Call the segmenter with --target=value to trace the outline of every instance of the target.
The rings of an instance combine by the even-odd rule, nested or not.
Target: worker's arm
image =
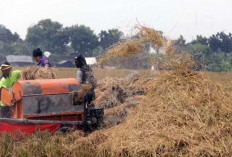
[[[49,68],[50,67],[49,64],[45,64],[45,68]]]
[[[48,58],[46,57],[42,57],[45,58],[41,61],[43,62],[45,68],[47,68],[51,67],[51,64]]]
[[[78,70],[77,73],[77,78],[76,76],[77,81],[81,84],[82,83],[83,75],[82,71],[80,70]]]

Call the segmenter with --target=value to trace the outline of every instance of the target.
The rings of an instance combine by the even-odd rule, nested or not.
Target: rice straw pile
[[[102,131],[98,131],[86,137],[81,138],[75,141],[75,145],[87,148],[95,153],[99,156],[229,156],[232,152],[232,93],[221,85],[208,80],[203,74],[186,68],[183,61],[177,69],[167,72],[155,81],[150,82],[150,87],[142,103],[135,107],[128,116],[124,122],[114,127]],[[188,57],[183,60],[187,61]]]
[[[166,40],[161,34],[161,33],[151,28],[146,27],[142,26],[143,27],[139,27],[138,30],[139,31],[136,36],[138,36],[138,38],[136,39],[132,39],[124,41],[126,42],[121,42],[107,50],[105,54],[99,61],[99,65],[101,65],[101,66],[105,64],[110,63],[116,58],[126,58],[132,56],[141,52],[142,50],[142,44],[145,42],[151,42],[157,46],[157,48],[160,48],[166,46]]]
[[[103,57],[103,58],[100,59],[99,62],[100,65],[107,64],[105,63],[112,62],[116,57],[118,58],[123,57],[128,57],[136,54],[140,52],[141,52],[142,48],[142,43],[140,41],[136,40],[130,40],[123,42],[119,43],[108,50]]]
[[[139,33],[138,33],[141,38],[140,39],[141,42],[151,42],[157,46],[159,48],[163,47],[164,45],[165,47],[166,41],[166,40],[162,35],[161,33],[153,29],[148,27],[143,26],[139,28]]]
[[[194,67],[194,62],[190,56],[185,54],[178,54],[174,52],[171,43],[165,43],[166,49],[166,65],[170,70],[157,79],[150,83],[150,87],[142,103],[135,107],[123,123],[103,131],[96,132],[88,137],[77,140],[75,144],[77,144],[81,141],[82,146],[86,145],[100,156],[229,156],[232,152],[232,93],[221,85],[211,81],[203,74],[198,72],[193,71]],[[105,140],[95,143],[101,137]]]
[[[53,68],[36,67],[31,66],[32,67],[29,67],[24,70],[23,71],[21,79],[24,80],[29,80],[44,79],[55,79],[56,77],[56,75]]]
[[[140,103],[144,96],[146,92],[146,85],[153,80],[149,79],[130,78],[124,79],[118,79],[106,78],[100,81],[99,82],[97,87],[95,90],[96,97],[95,104],[98,107],[103,107],[105,108],[104,113],[104,127],[110,127],[114,125],[116,125],[124,121],[126,117],[133,108]]]

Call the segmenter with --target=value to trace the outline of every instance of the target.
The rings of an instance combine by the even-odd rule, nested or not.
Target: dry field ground
[[[119,78],[125,77],[131,74],[135,73],[135,76],[141,78],[150,78],[159,77],[159,76],[162,72],[153,71],[149,70],[140,70],[122,69],[105,69],[96,68],[94,71],[97,79],[100,80],[106,78],[106,77]],[[204,72],[211,80],[216,81],[228,87],[232,86],[232,72]],[[55,70],[57,77],[58,78],[75,78],[76,76],[76,68],[55,68],[54,72]],[[13,69],[18,69],[22,70],[26,68],[23,68],[16,67]]]
[[[110,69],[94,69],[96,77],[100,83],[96,91],[96,104],[105,108],[105,121],[108,126],[85,137],[78,131],[67,134],[62,134],[58,133],[52,136],[45,132],[34,134],[29,136],[20,134],[12,135],[0,135],[0,156],[103,156],[230,156],[232,151],[231,124],[231,120],[232,114],[231,110],[232,88],[231,84],[232,76],[231,72],[196,72],[182,71],[184,72],[173,71],[161,76],[164,72],[160,72],[148,70]],[[68,78],[75,77],[76,73],[76,68],[56,68],[55,71],[58,78]],[[147,91],[143,89],[144,84],[148,85],[150,89]],[[124,95],[120,100],[113,98]],[[199,73],[206,73],[206,78],[202,74]],[[230,90],[224,89],[220,84]],[[116,87],[113,91],[112,86]],[[25,69],[23,68],[14,68],[17,69]]]

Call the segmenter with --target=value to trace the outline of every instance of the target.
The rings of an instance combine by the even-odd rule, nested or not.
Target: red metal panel
[[[12,116],[10,117],[14,118],[18,118],[22,119],[23,117],[23,106],[22,101],[19,101],[15,103],[12,107]]]
[[[84,119],[84,112],[68,112],[64,113],[51,114],[37,115],[25,115],[24,117],[28,119],[41,120],[52,120],[67,121],[83,121]]]
[[[2,87],[1,90],[1,101],[7,105],[7,106],[11,106],[12,105],[13,97],[13,93],[9,90],[6,88]]]
[[[12,108],[12,117],[17,118],[23,118],[23,106],[24,102],[23,101],[23,97],[27,96],[38,95],[52,95],[69,93],[71,89],[69,88],[74,86],[78,86],[79,84],[77,80],[73,78],[68,78],[66,79],[57,79],[37,80],[22,80],[15,82],[12,88],[12,90],[13,94],[11,95],[5,92],[0,94],[4,94],[3,97],[6,97],[7,103],[8,104],[13,101],[12,100],[16,101]]]
[[[18,81],[13,85],[13,89],[14,93],[18,96],[21,91],[21,96],[28,96],[31,94],[25,94],[23,91],[29,90],[26,88],[33,88],[34,85],[34,88],[40,86],[40,88],[42,91],[41,95],[42,94],[45,95],[56,94],[60,94],[69,93],[70,92],[69,85],[79,85],[78,81],[76,79],[72,78],[69,78],[65,79],[56,79],[38,80],[28,80]]]
[[[42,114],[41,115],[35,114],[25,115],[25,118],[34,117],[38,117],[49,116],[53,116],[57,115],[55,116],[62,115],[77,115],[84,114],[84,111],[80,111],[82,112],[70,112],[56,113]]]

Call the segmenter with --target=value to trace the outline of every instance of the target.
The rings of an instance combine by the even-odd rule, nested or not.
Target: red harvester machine
[[[33,133],[37,131],[46,130],[52,133],[58,130],[75,129],[81,129],[85,131],[91,131],[97,128],[103,121],[104,109],[102,108],[88,107],[92,97],[87,94],[84,101],[78,104],[74,104],[74,93],[78,93],[79,88],[79,84],[76,79],[58,79],[36,80],[31,80],[19,81],[15,82],[11,90],[2,87],[0,93],[1,99],[6,105],[11,107],[11,118],[0,118],[0,133],[7,132],[14,132],[18,130],[25,133]]]

